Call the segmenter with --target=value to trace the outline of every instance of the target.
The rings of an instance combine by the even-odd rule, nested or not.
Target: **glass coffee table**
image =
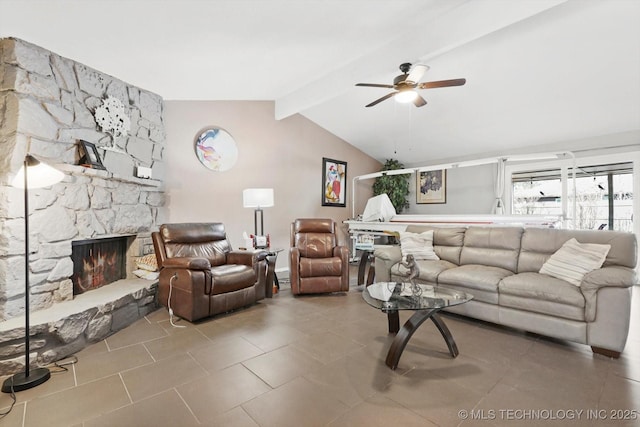
[[[437,313],[444,308],[466,303],[474,297],[464,292],[437,288],[430,285],[419,285],[413,290],[410,283],[386,282],[378,282],[370,285],[363,292],[363,298],[371,306],[378,309],[387,314],[388,320],[389,333],[395,333],[396,335],[387,354],[386,363],[391,369],[396,369],[402,353],[411,337],[422,323],[430,318],[436,326],[447,344],[451,356],[455,358],[459,354],[457,346],[448,328]],[[399,323],[399,310],[411,310],[415,312],[400,329]]]

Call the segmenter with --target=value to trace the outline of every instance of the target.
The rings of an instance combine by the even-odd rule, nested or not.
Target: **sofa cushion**
[[[231,264],[227,264],[211,268],[212,282],[212,287],[211,294],[214,295],[221,294],[234,291],[252,286],[256,283],[257,278],[253,268],[245,265]]]
[[[223,223],[175,223],[171,224],[162,224],[159,231],[162,237],[167,258],[181,257],[192,258],[204,258],[208,259],[211,265],[221,265],[226,263],[226,253],[231,250],[231,246],[226,237],[225,229]]]
[[[564,280],[576,286],[580,286],[581,281],[587,273],[601,267],[611,247],[610,245],[592,244],[578,242],[575,238],[569,240],[544,263],[539,272],[556,278]]]
[[[340,277],[342,274],[342,261],[340,257],[314,258],[302,258],[301,256],[299,263],[299,274],[301,278],[316,277],[336,276]]]
[[[498,301],[501,306],[509,307],[581,321],[585,321],[585,299],[578,287],[572,285],[566,281],[535,272],[527,272],[505,277],[498,286],[500,296]]]
[[[310,258],[325,258],[333,256],[333,248],[337,245],[336,236],[337,235],[329,233],[307,232],[305,233],[297,233],[295,236],[295,246],[299,249],[301,257]]]
[[[518,257],[520,250],[520,242],[523,229],[520,227],[469,227],[465,234],[464,245],[461,252],[460,261],[460,265],[471,264],[476,264],[497,267],[508,270],[515,273],[517,268]]]
[[[430,230],[421,233],[399,232],[402,257],[406,257],[412,254],[415,260],[439,260],[439,258],[434,251],[433,244],[434,230]]]
[[[465,286],[455,285],[448,285],[444,284],[442,285],[438,285],[438,289],[442,289],[456,291],[461,291],[466,293],[472,296],[475,303],[484,303],[486,307],[487,305],[498,307],[499,296],[497,292],[493,291],[483,290],[475,288],[473,289]],[[459,313],[464,315],[465,308]],[[488,319],[482,319],[486,320],[492,321]]]
[[[452,268],[441,272],[438,277],[437,281],[439,286],[443,285],[448,287],[453,286],[461,286],[465,291],[470,290],[476,300],[492,303],[498,303],[498,285],[501,279],[514,274],[510,271],[502,268],[489,266],[470,264]],[[474,288],[483,293],[473,294]]]
[[[457,267],[458,266],[446,260],[423,260],[421,261],[416,261],[420,274],[418,278],[423,281],[433,284],[437,284],[437,279],[440,273],[448,269]],[[395,279],[401,280],[409,274],[409,270],[401,264],[399,263],[392,266],[391,271],[392,278]]]
[[[634,233],[605,230],[600,231],[586,230],[569,230],[542,228],[525,228],[522,238],[521,250],[518,262],[518,272],[538,272],[549,256],[556,252],[568,239],[575,238],[580,242],[586,243],[609,244],[611,247],[602,266],[622,266],[635,269],[637,257],[637,245]]]
[[[460,255],[462,248],[466,231],[466,227],[443,227],[408,225],[406,231],[408,232],[421,233],[425,231],[432,230],[434,231],[433,243],[435,253],[440,259],[449,261],[457,265],[460,265]]]

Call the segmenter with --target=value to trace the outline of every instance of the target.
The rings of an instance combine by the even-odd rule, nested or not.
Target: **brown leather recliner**
[[[169,307],[169,292],[171,291],[170,307],[176,315],[188,320],[193,321],[255,303],[265,297],[266,261],[264,251],[233,251],[222,223],[177,223],[162,225],[159,231],[151,234],[160,271],[158,296],[160,304]]]
[[[348,262],[349,252],[347,246],[339,246],[336,231],[335,222],[331,219],[296,219],[291,225],[290,272],[291,287],[293,295],[314,293],[343,292],[349,291],[349,266]]]

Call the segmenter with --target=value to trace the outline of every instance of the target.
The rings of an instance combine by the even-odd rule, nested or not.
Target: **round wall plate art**
[[[202,130],[196,135],[195,144],[195,152],[200,162],[209,169],[222,172],[231,169],[237,161],[238,157],[238,150],[235,142],[231,135],[223,129],[216,127],[209,127]]]

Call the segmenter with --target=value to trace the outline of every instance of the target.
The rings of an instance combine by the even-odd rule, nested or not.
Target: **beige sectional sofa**
[[[552,337],[590,345],[593,351],[611,357],[618,357],[625,346],[629,328],[632,288],[636,283],[637,242],[634,234],[624,232],[511,227],[450,227],[408,226],[407,232],[420,233],[434,229],[433,242],[434,251],[440,260],[418,260],[420,271],[419,282],[467,292],[475,296],[471,302],[447,309],[451,312]],[[538,272],[546,260],[572,237],[583,243],[609,244],[611,247],[601,268],[586,274],[579,286]],[[376,281],[401,281],[406,269],[399,264],[402,255],[400,246],[383,246],[374,250]]]

